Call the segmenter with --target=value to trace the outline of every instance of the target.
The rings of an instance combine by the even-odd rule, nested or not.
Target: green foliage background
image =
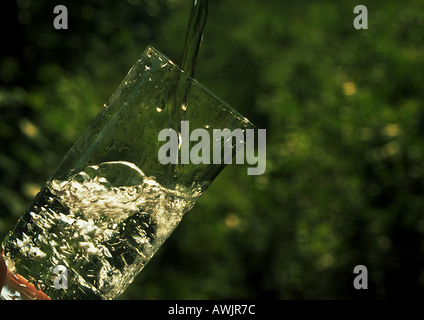
[[[247,166],[231,165],[226,168],[121,298],[126,299],[281,299],[424,298],[424,141],[424,1],[387,1],[211,0],[206,32],[197,63],[196,78],[259,127],[267,130],[267,170],[263,176],[247,176]],[[2,240],[73,143],[92,120],[147,45],[151,44],[177,63],[181,57],[191,0],[70,1],[18,0],[1,8],[0,95],[0,233]],[[353,288],[353,268],[360,263],[368,267],[370,289],[358,291]],[[69,30],[53,29],[53,7],[59,4],[66,5],[69,12]],[[367,5],[369,15],[368,30],[355,30],[353,8],[359,4]]]

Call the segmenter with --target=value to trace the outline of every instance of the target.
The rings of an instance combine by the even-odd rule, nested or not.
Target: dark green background
[[[128,299],[279,299],[424,298],[424,140],[424,1],[387,1],[211,0],[204,41],[198,59],[196,78],[258,126],[267,130],[267,170],[263,176],[247,176],[247,165],[228,165],[122,297]],[[187,0],[69,1],[11,0],[1,6],[0,95],[0,236],[2,240],[67,151],[101,108],[146,46],[151,44],[176,62],[180,60],[191,3]],[[368,267],[369,289],[357,291],[353,286],[353,269],[359,263]],[[69,30],[55,30],[53,8],[59,4],[66,5],[69,12]],[[355,30],[353,8],[359,4],[367,5],[369,30]]]

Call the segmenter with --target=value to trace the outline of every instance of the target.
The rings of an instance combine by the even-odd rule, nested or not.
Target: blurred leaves
[[[223,299],[280,298],[284,299],[377,298],[424,298],[424,292],[424,209],[423,186],[424,115],[423,111],[424,71],[424,3],[418,0],[365,2],[369,13],[369,30],[356,31],[353,27],[355,1],[305,1],[213,0],[210,5],[209,16],[196,70],[196,78],[261,128],[267,128],[267,172],[261,176],[246,176],[246,166],[231,165],[224,170],[122,298],[136,299]],[[50,1],[18,0],[7,13],[2,30],[15,30],[14,36],[4,34],[5,48],[0,57],[0,234],[3,238],[27,206],[34,193],[53,171],[65,153],[100,109],[145,47],[151,43],[178,64],[183,44],[191,0],[170,0],[86,1],[82,4],[62,0],[69,10],[69,30],[56,31],[52,24],[54,3]],[[353,289],[353,269],[358,263],[369,267],[370,290],[364,293]]]

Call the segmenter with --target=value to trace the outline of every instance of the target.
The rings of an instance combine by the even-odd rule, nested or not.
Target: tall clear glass
[[[188,121],[191,130],[201,128],[207,130],[213,137],[213,129],[246,129],[254,127],[250,122],[196,81],[190,78],[165,56],[149,46],[132,68],[96,118],[66,155],[56,171],[43,187],[30,206],[4,241],[2,255],[7,266],[7,276],[0,295],[4,299],[114,299],[122,293],[180,222],[185,213],[190,210],[200,196],[224,167],[224,158],[221,163],[199,164],[162,164],[159,160],[159,149],[165,143],[157,138],[160,131],[167,128],[180,128],[181,120]],[[239,146],[235,140],[232,144],[233,154]],[[183,97],[183,104],[177,104],[179,97]],[[196,143],[189,141],[188,147]]]

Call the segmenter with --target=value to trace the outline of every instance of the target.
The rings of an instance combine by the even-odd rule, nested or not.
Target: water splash
[[[184,215],[193,205],[197,195],[190,194],[181,188],[171,190],[164,188],[152,178],[145,176],[143,172],[133,164],[128,162],[108,162],[89,166],[66,181],[51,180],[35,199],[31,207],[23,216],[12,233],[7,238],[4,244],[5,259],[11,271],[17,273],[27,279],[32,278],[37,287],[53,299],[85,299],[89,298],[112,299],[122,293],[179,223]],[[51,269],[58,265],[64,265],[68,270],[69,279],[67,290],[58,290],[53,287]]]

